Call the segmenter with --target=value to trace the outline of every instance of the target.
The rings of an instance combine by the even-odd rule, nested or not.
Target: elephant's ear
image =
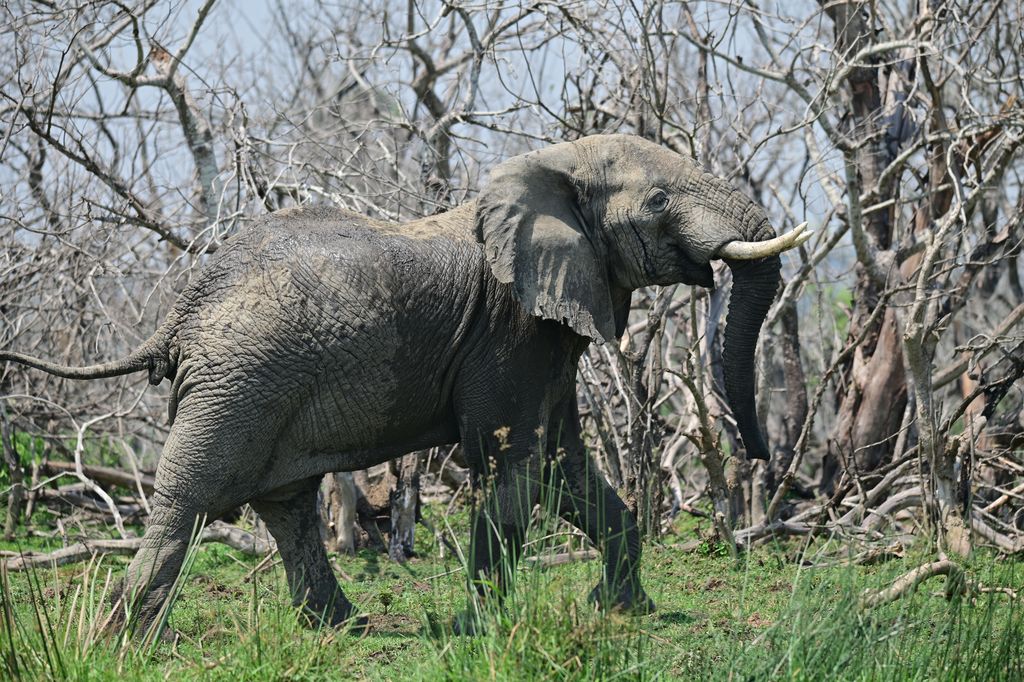
[[[482,244],[494,275],[501,283],[513,283],[519,302],[533,315],[565,323],[580,335],[602,342],[614,338],[616,327],[604,249],[597,235],[591,233],[580,208],[578,190],[572,179],[574,155],[569,142],[507,160],[492,171],[489,183],[476,201],[476,237]]]

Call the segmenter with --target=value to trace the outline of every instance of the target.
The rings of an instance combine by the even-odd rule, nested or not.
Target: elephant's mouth
[[[674,247],[677,255],[675,260],[679,265],[682,272],[682,282],[689,285],[696,285],[710,289],[714,289],[714,274],[710,261],[702,263],[696,261],[689,257],[684,249],[680,247]]]

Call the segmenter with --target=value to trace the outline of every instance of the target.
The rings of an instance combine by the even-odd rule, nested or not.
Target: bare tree
[[[1020,552],[1022,353],[1020,264],[1024,115],[1019,27],[1024,19],[1018,2],[868,1],[703,2],[433,3],[414,1],[268,3],[259,9],[261,32],[244,28],[249,5],[210,1],[51,5],[13,1],[1,11],[6,50],[0,62],[13,77],[0,86],[0,172],[9,190],[0,196],[0,346],[77,364],[120,357],[152,329],[205,256],[256,215],[309,202],[326,202],[397,221],[444,210],[474,196],[494,161],[552,142],[608,131],[638,134],[691,156],[762,203],[780,230],[807,219],[820,227],[814,240],[786,258],[782,289],[765,325],[759,360],[759,408],[775,450],[772,464],[749,464],[721,397],[721,326],[729,290],[728,271],[717,272],[715,292],[673,287],[638,292],[620,343],[591,347],[581,362],[578,402],[596,462],[639,515],[645,534],[656,535],[673,512],[711,515],[717,535],[732,549],[778,534],[838,533],[856,544],[878,540],[888,524],[926,520],[941,552],[957,556],[981,542]],[[77,425],[108,413],[82,434],[86,465],[114,464],[130,472],[151,464],[166,433],[160,393],[130,381],[73,384],[11,366],[0,368],[12,510],[22,485],[30,499],[42,488],[22,465],[28,438],[46,444],[33,458],[72,459]],[[418,495],[415,481],[451,482],[414,453],[395,465],[396,475],[371,479],[394,489],[392,546],[411,550]],[[325,490],[329,523],[348,525],[338,491],[353,492],[343,479]]]

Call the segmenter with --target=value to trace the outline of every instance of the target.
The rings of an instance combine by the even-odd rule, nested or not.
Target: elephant
[[[183,291],[155,333],[121,361],[71,368],[13,352],[0,352],[0,361],[16,361],[68,379],[92,379],[145,371],[153,385],[169,379],[169,433],[161,453],[144,538],[122,581],[142,626],[152,626],[182,563],[198,518],[214,518],[244,503],[252,504],[277,542],[293,602],[315,625],[365,624],[338,584],[318,534],[316,500],[319,481],[328,472],[359,470],[418,449],[460,442],[476,482],[489,482],[473,513],[469,555],[471,591],[502,594],[519,552],[532,508],[544,491],[557,491],[556,513],[579,528],[603,553],[603,575],[592,595],[602,607],[644,612],[654,609],[640,582],[641,545],[634,517],[593,464],[582,439],[575,389],[578,360],[588,345],[622,336],[634,289],[677,283],[713,287],[712,259],[724,259],[734,275],[724,343],[725,390],[747,457],[767,459],[770,454],[755,411],[754,346],[781,279],[779,253],[807,239],[802,226],[777,238],[763,208],[689,158],[638,136],[611,134],[585,137],[516,156],[497,165],[477,198],[440,214],[404,223],[384,222],[329,206],[292,207],[270,213],[228,239]]]

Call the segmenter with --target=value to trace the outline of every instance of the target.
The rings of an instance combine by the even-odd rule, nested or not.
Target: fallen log
[[[528,565],[538,566],[545,568],[557,566],[580,561],[589,561],[601,558],[600,552],[593,549],[588,549],[571,552],[565,552],[536,556],[526,557],[524,563]]]
[[[39,553],[27,552],[6,560],[6,570],[17,571],[33,568],[62,566],[91,559],[98,555],[118,555],[133,556],[141,546],[143,538],[125,538],[123,539],[107,539],[83,540],[73,545],[48,553]],[[219,521],[214,521],[203,529],[200,542],[219,542],[249,556],[265,556],[275,549],[274,545],[244,530]]]
[[[134,490],[140,485],[147,495],[153,493],[155,478],[152,474],[140,473],[137,479],[133,473],[109,467],[94,465],[83,465],[82,470],[85,476],[101,484],[119,486]],[[74,462],[58,461],[47,461],[41,464],[41,470],[50,475],[69,474],[76,475],[76,466]]]
[[[84,489],[74,489],[80,486],[69,487],[55,490],[43,488],[38,491],[37,500],[45,504],[63,504],[103,515],[110,516],[110,510],[108,506],[101,501],[88,495]],[[142,515],[145,511],[139,503],[124,503],[118,502],[114,505],[122,518],[131,519]]]
[[[791,521],[777,521],[739,530],[734,533],[735,542],[744,547],[752,546],[756,541],[770,537],[806,535],[812,531],[812,526],[805,523],[798,523]]]
[[[1013,600],[1019,599],[1017,590],[1006,587],[989,587],[970,579],[962,567],[946,558],[920,566],[897,578],[889,587],[877,590],[867,589],[862,592],[859,603],[862,609],[873,608],[887,604],[915,592],[922,583],[935,576],[943,575],[947,578],[944,594],[947,600],[960,595],[973,596],[982,593],[993,593],[1006,595]]]
[[[947,598],[966,590],[966,582],[963,571],[956,563],[943,559],[920,566],[897,578],[889,587],[877,590],[871,589],[864,590],[860,597],[860,605],[862,609],[875,608],[892,602],[915,591],[920,584],[932,577],[940,575],[947,576]]]
[[[976,511],[972,515],[971,520],[973,529],[977,535],[992,543],[1002,552],[1008,555],[1013,555],[1024,552],[1024,538],[1019,536],[1013,537],[1000,532],[985,522],[981,514]]]
[[[860,527],[867,531],[876,530],[885,523],[890,522],[896,513],[905,509],[921,506],[923,502],[923,494],[921,486],[914,486],[891,495],[880,505],[866,516]]]

